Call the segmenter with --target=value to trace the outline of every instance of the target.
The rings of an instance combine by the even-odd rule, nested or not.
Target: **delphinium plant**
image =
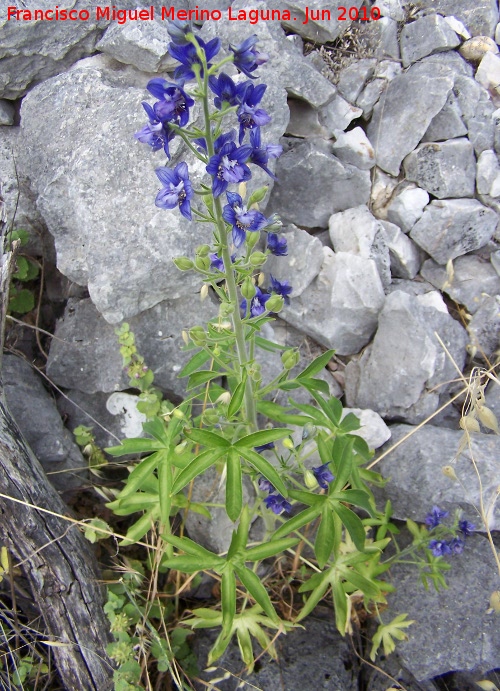
[[[266,339],[261,332],[289,300],[292,286],[271,276],[267,282],[261,269],[270,255],[286,256],[287,244],[278,216],[267,217],[257,206],[265,197],[266,187],[245,192],[257,167],[274,179],[269,163],[281,154],[281,146],[266,140],[266,128],[272,117],[265,109],[266,84],[256,84],[257,68],[268,59],[257,48],[257,37],[252,35],[217,62],[221,44],[218,37],[206,42],[196,35],[189,24],[175,22],[169,25],[171,55],[179,62],[172,81],[154,77],[146,87],[156,102],[143,104],[149,121],[135,138],[171,159],[170,144],[177,136],[206,170],[206,180],[195,186],[186,161],[155,170],[162,186],[154,201],[160,209],[177,209],[185,218],[212,226],[212,242],[198,247],[194,256],[174,259],[178,270],[198,272],[204,296],[210,288],[219,300],[219,315],[204,325],[194,325],[182,334],[191,357],[179,375],[187,378],[187,397],[179,406],[166,401],[153,384],[153,375],[136,351],[133,335],[125,324],[119,332],[124,362],[140,393],[139,409],[148,417],[142,438],[125,440],[120,446],[107,449],[109,454],[141,456],[110,507],[119,515],[141,514],[129,529],[123,545],[145,540],[146,533],[157,537],[154,568],[170,571],[172,584],[181,585],[204,571],[220,582],[220,603],[185,613],[181,625],[194,628],[219,628],[219,635],[209,655],[209,665],[220,658],[235,633],[243,661],[250,671],[254,664],[252,637],[269,653],[275,656],[274,637],[302,621],[330,591],[333,599],[336,625],[343,635],[350,630],[352,608],[358,603],[379,616],[392,585],[379,578],[394,561],[394,555],[383,562],[383,551],[397,530],[391,522],[390,504],[378,512],[369,485],[382,482],[378,474],[364,468],[372,454],[362,437],[352,434],[361,424],[353,414],[344,415],[341,402],[330,395],[328,384],[317,376],[333,356],[333,350],[320,355],[299,373],[290,374],[299,363],[299,352]],[[192,484],[214,467],[225,482],[225,510],[234,527],[227,553],[212,552],[172,527],[172,516],[194,510],[211,517],[211,506],[191,503]],[[303,567],[294,570],[299,593],[295,617],[278,615],[272,590],[272,561],[290,556]],[[381,643],[389,651],[394,639],[402,639],[409,623],[402,614],[387,625],[381,619],[373,654]],[[432,574],[440,574],[439,559],[428,549],[429,533],[416,533],[413,548],[422,548],[421,568]],[[264,384],[256,353],[260,347],[268,357],[281,356],[282,370],[271,382]],[[294,390],[305,388],[315,405],[294,400]],[[196,101],[201,107],[203,125],[193,124],[191,114]],[[249,539],[250,527],[260,517],[261,540]],[[243,483],[253,483],[255,499],[244,502]],[[288,394],[288,405],[279,404],[271,399],[279,391]],[[235,75],[231,76],[223,70],[232,64]]]

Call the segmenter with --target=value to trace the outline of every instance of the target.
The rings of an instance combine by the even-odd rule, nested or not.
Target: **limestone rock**
[[[353,62],[347,67],[340,71],[338,83],[338,91],[344,98],[355,105],[357,99],[364,87],[366,83],[373,75],[377,62],[376,58],[362,58]]]
[[[418,146],[404,161],[405,174],[407,179],[414,182],[438,199],[450,198],[473,197],[475,190],[476,166],[472,144],[464,138],[450,140],[440,143],[425,143]]]
[[[351,164],[362,170],[370,170],[375,164],[375,153],[371,144],[361,127],[357,127],[347,132],[337,132],[336,142],[333,144],[332,149],[335,156],[344,163]]]
[[[425,133],[434,117],[443,107],[454,82],[452,70],[445,66],[425,62],[413,65],[406,71],[392,80],[374,109],[372,118],[368,126],[367,134],[375,149],[377,157],[377,165],[392,175],[398,175],[401,162],[417,145]]]
[[[300,137],[304,138],[311,137],[318,137],[329,138],[329,131],[320,123],[318,110],[305,101],[289,98],[288,105],[290,112],[290,119],[288,124],[286,133],[295,137]]]
[[[487,52],[498,53],[498,47],[494,40],[488,36],[476,36],[468,40],[463,43],[459,50],[459,51],[463,58],[473,63],[479,63]]]
[[[319,275],[305,291],[280,313],[283,319],[299,329],[304,330],[318,342],[326,347],[335,349],[339,355],[356,354],[370,339],[376,327],[378,314],[384,302],[384,293],[376,265],[372,260],[344,252],[334,254],[325,247],[325,257],[323,266]]]
[[[330,216],[329,227],[330,238],[335,252],[348,252],[367,259],[372,259],[375,263],[384,287],[388,286],[391,280],[389,250],[387,244],[385,231],[380,221],[374,217],[366,206],[362,205]]]
[[[326,227],[331,214],[367,202],[370,194],[370,171],[363,171],[350,164],[344,163],[331,154],[331,146],[323,140],[310,140],[302,142],[285,153],[278,160],[276,171],[278,179],[271,194],[267,211],[279,212],[284,222],[289,222],[305,228]]]
[[[349,408],[345,407],[343,410],[342,418],[352,412],[359,420],[361,424],[360,429],[352,432],[352,434],[362,437],[366,442],[370,449],[376,449],[383,445],[391,436],[391,432],[389,427],[385,423],[379,414],[374,411],[369,409]]]
[[[400,43],[403,66],[406,67],[422,58],[434,53],[449,50],[456,47],[460,44],[460,39],[443,17],[438,14],[429,14],[405,25],[400,36]]]
[[[291,224],[284,232],[287,241],[288,255],[283,257],[275,257],[271,255],[264,266],[265,274],[271,274],[279,280],[288,280],[293,287],[292,298],[300,296],[316,277],[319,273],[323,262],[323,247],[320,240],[301,229]]]
[[[469,139],[473,145],[476,155],[480,155],[482,151],[493,148],[494,138],[494,124],[493,115],[495,108],[486,89],[479,84],[476,80],[464,75],[458,75],[455,79],[453,90],[462,114],[463,119],[467,126]]]
[[[279,0],[271,5],[272,7],[290,11],[293,20],[283,22],[284,27],[315,43],[324,43],[333,41],[348,29],[351,23],[351,19],[339,20],[338,2],[331,0],[313,0],[307,3],[307,14],[303,3],[298,0]],[[350,6],[359,8],[363,0],[354,0]]]
[[[134,22],[122,24],[114,23],[107,29],[103,37],[96,45],[96,49],[123,63],[133,65],[138,69],[145,72],[157,72],[170,70],[178,64],[168,55],[168,46],[171,41],[168,33],[166,24],[155,19],[154,21]]]
[[[451,91],[443,108],[432,120],[422,139],[423,142],[435,142],[466,136],[468,132],[467,126],[462,119],[462,113],[456,97]]]
[[[438,12],[444,16],[451,15],[462,21],[465,26],[473,36],[481,35],[488,36],[493,36],[498,19],[498,7],[495,0],[476,0],[472,3],[468,0],[417,0],[416,7],[424,9],[430,9],[434,12]]]
[[[389,252],[390,260],[390,269],[392,277],[407,279],[413,279],[419,271],[423,258],[423,253],[417,245],[394,224],[387,221],[381,221],[384,231],[385,238]]]
[[[496,295],[494,296],[485,297],[473,317],[468,326],[468,330],[470,337],[471,345],[475,352],[476,356],[491,359],[498,349],[500,340],[500,296]]]
[[[477,167],[476,184],[478,193],[482,195],[489,195],[496,198],[500,193],[500,166],[496,152],[492,150],[484,150],[481,154],[477,162]]]
[[[437,409],[439,398],[434,387],[450,381],[457,375],[433,332],[437,332],[453,356],[459,368],[463,367],[465,359],[466,332],[449,314],[443,302],[437,293],[429,293],[416,297],[400,291],[394,291],[388,295],[379,317],[378,328],[372,343],[360,359],[351,361],[345,369],[347,402],[349,406],[373,409],[385,418],[395,418],[404,419],[414,424],[422,420]]]
[[[374,107],[387,87],[387,81],[382,78],[377,78],[369,82],[363,90],[356,102],[357,106],[363,109],[363,117],[366,121],[370,118]]]
[[[474,314],[479,308],[482,301],[482,293],[493,295],[500,293],[500,278],[491,263],[483,260],[478,255],[464,255],[456,258],[453,264],[453,275],[450,280],[445,268],[437,264],[431,259],[424,262],[421,271],[421,275],[434,286],[448,295],[456,302],[464,305],[470,314]]]
[[[475,76],[476,80],[486,89],[487,89],[496,107],[500,106],[500,57],[492,52],[486,52],[480,63]]]
[[[334,97],[325,105],[319,109],[319,118],[320,122],[327,130],[331,137],[335,131],[341,130],[344,131],[354,119],[359,118],[363,113],[362,109],[354,106],[347,101],[337,92]]]
[[[394,60],[400,60],[400,52],[398,38],[398,22],[388,16],[382,16],[378,21],[369,21],[357,26],[360,40],[365,47],[368,55],[379,58],[391,58]],[[381,9],[378,3],[377,7]]]
[[[498,220],[497,214],[476,200],[470,199],[452,199],[446,200],[432,201],[426,208],[423,215],[413,228],[410,234],[411,238],[438,263],[444,265],[449,260],[479,248],[486,244],[494,234]]]
[[[403,232],[408,233],[422,216],[425,208],[429,202],[429,196],[426,191],[410,183],[392,197],[387,207],[387,220],[392,223],[398,226]]]
[[[14,124],[15,109],[12,103],[4,99],[0,99],[0,126],[10,126]]]

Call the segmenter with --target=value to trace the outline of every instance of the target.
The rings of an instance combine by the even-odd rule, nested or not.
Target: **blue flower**
[[[475,525],[471,523],[470,523],[466,520],[461,520],[458,524],[458,528],[459,530],[462,534],[464,538],[468,537],[469,536],[473,533],[475,529]]]
[[[255,45],[257,43],[258,39],[257,35],[253,35],[235,47],[231,46],[230,47],[234,54],[234,65],[247,76],[253,79],[256,78],[252,73],[256,70],[258,66],[265,63],[269,58],[268,54],[260,53],[256,50]]]
[[[430,530],[436,527],[441,523],[442,519],[448,516],[448,511],[441,511],[438,506],[434,506],[431,512],[426,516],[425,523]]]
[[[211,263],[210,268],[213,270],[217,270],[221,272],[225,271],[223,259],[219,255],[215,253],[211,253],[209,256]],[[231,257],[231,262],[233,263],[236,257],[234,253]]]
[[[192,219],[190,201],[193,196],[193,190],[189,177],[187,164],[183,162],[177,165],[174,170],[164,167],[160,168],[155,171],[158,177],[165,187],[157,193],[155,203],[159,208],[168,209],[172,209],[178,206],[180,211],[183,216],[190,220]]]
[[[447,554],[451,554],[452,552],[450,545],[446,541],[438,540],[431,540],[428,547],[432,550],[432,552],[435,557],[445,556]]]
[[[328,489],[328,484],[334,480],[334,476],[331,472],[329,468],[329,463],[326,463],[316,468],[312,468],[312,471],[319,485],[323,489]]]
[[[256,317],[261,316],[266,310],[265,305],[271,295],[262,292],[260,288],[256,287],[256,292],[255,296],[251,299],[250,306],[250,317]],[[240,305],[243,314],[245,317],[247,310],[247,300],[243,299]]]
[[[270,442],[253,448],[258,453],[262,452],[264,450],[268,450],[276,448],[274,442]],[[260,487],[260,483],[259,481],[259,485]]]
[[[274,487],[270,481],[265,478],[261,476],[258,481],[258,485],[260,490],[263,491],[270,493],[270,494],[276,491]]]
[[[255,127],[250,134],[250,143],[252,150],[249,159],[249,161],[260,167],[271,177],[276,180],[276,177],[267,166],[269,159],[278,158],[281,154],[283,150],[281,145],[270,145],[262,146],[261,139],[260,127]]]
[[[155,152],[163,147],[167,157],[170,158],[169,146],[169,142],[175,137],[175,133],[168,128],[168,123],[164,123],[159,120],[151,106],[144,101],[142,104],[149,118],[149,124],[144,127],[134,135],[137,140],[150,146]]]
[[[231,141],[227,141],[223,145],[218,153],[211,157],[209,163],[206,167],[207,172],[213,177],[212,191],[215,198],[219,196],[227,189],[229,183],[237,183],[251,179],[251,172],[249,168],[245,163],[249,156],[251,150],[249,146],[242,146],[237,148],[235,143]]]
[[[244,138],[247,129],[253,130],[258,127],[264,126],[271,122],[271,118],[265,110],[257,107],[259,104],[268,86],[262,83],[256,87],[248,81],[241,96],[241,104],[237,111],[237,116],[240,123],[239,142],[241,144]]]
[[[241,246],[245,240],[246,236],[246,231],[254,232],[260,230],[267,225],[268,221],[262,213],[256,210],[247,210],[247,208],[243,203],[242,197],[238,193],[226,192],[228,203],[223,210],[223,217],[227,223],[232,224],[232,235],[234,244],[237,248]]]
[[[213,75],[209,77],[209,85],[212,92],[216,94],[214,101],[215,107],[220,110],[224,102],[229,104],[231,106],[235,106],[241,104],[241,97],[246,88],[246,84],[235,84],[231,77],[222,72],[218,77]]]
[[[287,256],[287,242],[286,238],[275,233],[267,233],[267,247],[273,255],[278,256]]]
[[[174,78],[183,82],[195,78],[195,72],[191,69],[194,64],[200,65],[200,75],[202,75],[201,62],[197,54],[195,45],[191,43],[180,45],[172,43],[169,46],[170,55],[182,64],[174,71]],[[201,39],[197,37],[197,41],[200,47],[205,53],[208,68],[211,68],[210,61],[219,51],[221,46],[220,39],[216,38],[206,43]]]
[[[281,282],[270,275],[271,285],[271,290],[279,295],[283,297],[286,304],[290,304],[290,300],[289,295],[293,291],[293,287],[289,285],[289,281],[283,281]]]
[[[172,22],[169,21],[167,25],[167,31],[172,40],[173,44],[181,46],[186,45],[190,42],[186,38],[187,33],[194,33],[190,22],[186,21],[177,20],[173,20]]]
[[[291,510],[291,505],[282,495],[278,494],[271,494],[263,500],[267,508],[273,510],[271,511],[277,515],[279,515],[284,512],[289,513]]]
[[[464,540],[458,537],[454,537],[448,544],[452,554],[461,554],[463,551],[465,545]]]
[[[189,119],[189,108],[194,105],[194,101],[179,85],[170,83],[163,79],[159,78],[155,78],[150,80],[147,86],[148,91],[159,100],[153,107],[155,114],[159,121],[163,122],[168,121],[176,121],[182,128],[186,125]]]

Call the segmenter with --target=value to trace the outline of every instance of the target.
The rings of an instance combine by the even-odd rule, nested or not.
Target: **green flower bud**
[[[235,308],[235,304],[232,302],[225,302],[220,304],[219,311],[221,318],[226,318],[230,316],[234,313]]]
[[[304,480],[305,484],[308,489],[312,490],[318,487],[318,483],[314,474],[311,470],[306,470],[304,473]]]
[[[208,271],[210,267],[211,262],[208,256],[197,256],[195,262],[195,267],[204,271]]]
[[[280,218],[277,214],[273,214],[270,219],[271,223],[265,227],[266,232],[279,233],[283,226],[283,224]]]
[[[281,360],[283,365],[286,370],[290,370],[298,364],[300,357],[299,351],[290,349],[283,352],[281,356]]]
[[[209,245],[205,244],[201,245],[196,248],[196,255],[201,257],[205,257],[209,254],[210,250],[211,249]]]
[[[189,335],[192,341],[197,345],[203,345],[206,341],[206,335],[203,327],[199,326],[195,326],[189,330]]]
[[[187,445],[187,441],[183,441],[174,448],[174,453],[177,455],[181,455],[186,447]]]
[[[277,294],[273,294],[266,303],[265,308],[270,312],[277,313],[281,311],[284,305],[284,298]]]
[[[190,270],[194,268],[194,262],[190,259],[187,257],[182,256],[174,259],[174,263],[178,269],[182,271],[186,271]]]
[[[172,411],[172,415],[178,419],[183,419],[185,416],[184,412],[181,410],[177,408],[176,408]]]
[[[260,381],[262,377],[261,370],[261,366],[257,363],[254,362],[248,369],[248,374],[254,382],[255,381]]]
[[[219,414],[214,408],[210,408],[205,410],[203,414],[203,423],[208,426],[218,424],[219,420]]]
[[[245,299],[250,300],[254,297],[256,293],[256,289],[251,277],[246,277],[243,282],[241,289],[241,294]]]
[[[253,253],[250,257],[250,264],[255,267],[261,266],[267,259],[267,255],[259,251]]]
[[[258,242],[260,238],[260,233],[258,232],[249,232],[246,237],[246,242],[247,246],[249,249],[253,249]]]
[[[292,451],[295,449],[294,444],[291,438],[288,437],[284,439],[282,443],[285,448]]]

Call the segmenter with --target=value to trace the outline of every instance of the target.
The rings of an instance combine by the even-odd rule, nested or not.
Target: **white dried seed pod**
[[[483,407],[478,408],[477,414],[482,425],[498,434],[499,434],[499,430],[498,421],[495,415],[492,410],[485,406],[481,406]]]
[[[451,465],[447,465],[442,467],[442,473],[447,477],[455,481],[458,481],[458,478],[454,469]]]
[[[475,418],[470,415],[466,415],[468,416],[463,416],[460,420],[460,427],[465,430],[469,432],[480,432],[480,428],[479,423]]]

